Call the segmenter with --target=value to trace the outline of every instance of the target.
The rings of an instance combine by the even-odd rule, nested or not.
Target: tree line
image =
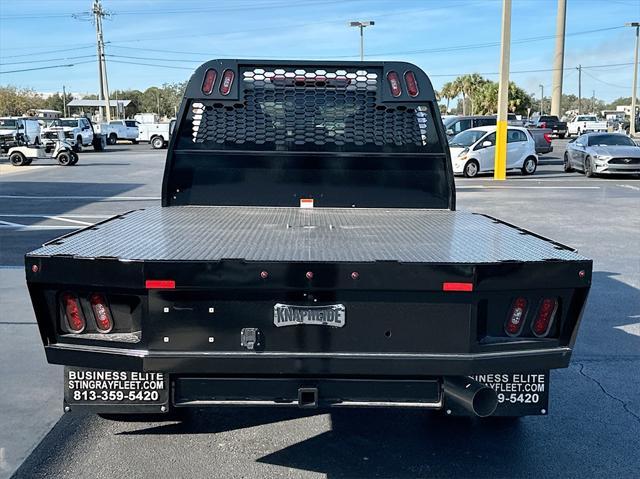
[[[168,118],[173,117],[180,104],[186,86],[186,82],[179,83],[165,83],[160,87],[152,86],[143,91],[137,90],[115,90],[110,92],[110,98],[114,103],[116,99],[130,100],[131,102],[125,109],[123,117],[132,118],[135,114],[145,112],[152,112]],[[65,99],[62,94],[58,92],[46,97],[32,89],[13,86],[0,86],[0,116],[20,116],[32,110],[41,109],[49,109],[63,112],[64,99],[68,103],[75,98],[92,99],[98,99],[97,95],[85,95],[79,98],[67,92]],[[115,103],[111,106],[115,107]]]
[[[444,84],[441,89],[437,92],[438,100],[446,102],[441,108],[442,113],[449,113],[467,115],[497,114],[498,100],[498,83],[487,79],[478,73],[462,75],[451,81]],[[543,111],[548,114],[551,107],[551,101],[549,97],[535,98],[513,82],[509,82],[508,112],[527,116],[529,111]],[[595,113],[607,109],[615,110],[617,105],[631,105],[631,97],[621,97],[609,103],[594,97],[586,97],[579,99],[577,95],[569,94],[563,94],[561,100],[562,111],[578,110],[581,104],[580,110],[585,113]],[[459,99],[455,107],[450,108],[451,100]]]
[[[467,114],[495,114],[497,110],[498,84],[476,73],[459,76],[455,80],[445,83],[437,93],[438,100],[445,103],[441,105],[442,113]],[[124,117],[131,118],[137,113],[152,112],[168,118],[173,117],[180,104],[187,82],[165,83],[161,87],[153,86],[143,91],[134,89],[124,90],[117,90],[110,92],[111,99],[126,99],[132,102],[125,108]],[[19,116],[36,109],[47,109],[63,111],[63,95],[59,92],[46,97],[32,89],[10,86],[0,86],[0,116]],[[527,115],[529,107],[532,111],[540,111],[540,99],[536,99],[514,83],[510,81],[508,110],[512,113]],[[621,97],[610,103],[590,97],[581,99],[582,112],[596,112],[606,109],[614,109],[619,105],[630,105],[631,97]],[[566,95],[562,94],[562,111],[578,110],[579,98],[575,95]],[[543,100],[543,111],[548,113],[550,109],[550,99],[546,96]],[[67,104],[76,97],[67,92],[66,97]],[[459,99],[456,106],[450,109],[451,100]],[[81,97],[87,99],[97,99],[97,95],[88,95]]]

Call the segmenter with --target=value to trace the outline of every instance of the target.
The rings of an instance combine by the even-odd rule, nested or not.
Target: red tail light
[[[389,84],[392,96],[396,97],[400,96],[402,92],[401,89],[400,82],[398,74],[394,71],[390,71],[387,75],[387,77]]]
[[[539,128],[546,128],[546,124],[545,122],[541,122],[539,125]]]
[[[78,298],[75,294],[69,293],[64,293],[62,296],[62,304],[64,309],[67,325],[69,330],[74,333],[80,333],[85,330],[86,322]]]
[[[526,319],[527,305],[527,299],[520,297],[513,301],[504,329],[508,336],[518,336],[521,332]]]
[[[109,333],[113,328],[113,322],[106,299],[102,294],[95,293],[90,296],[90,302],[98,331],[102,333]]]
[[[407,90],[408,94],[412,97],[416,97],[419,93],[417,81],[415,75],[413,71],[407,71],[404,75],[405,81],[407,86]]]
[[[222,79],[220,86],[220,93],[225,96],[230,93],[234,78],[235,74],[234,74],[233,70],[228,69],[224,71]]]
[[[539,337],[546,336],[549,332],[553,323],[558,306],[558,301],[555,299],[545,298],[540,303],[535,320],[532,325],[533,334]]]
[[[442,291],[456,291],[469,292],[473,291],[473,283],[450,282],[444,282],[442,286]]]
[[[212,69],[208,69],[205,74],[202,86],[202,93],[209,95],[212,93],[217,75],[216,70]]]
[[[551,135],[549,133],[545,133],[544,135],[544,139],[550,144],[552,141]]]

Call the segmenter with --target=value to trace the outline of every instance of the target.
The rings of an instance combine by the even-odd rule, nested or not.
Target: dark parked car
[[[567,131],[567,123],[560,121],[558,117],[554,115],[538,115],[536,116],[532,116],[526,125],[531,128],[546,128],[550,129],[552,134],[556,135],[562,139],[566,137]]]

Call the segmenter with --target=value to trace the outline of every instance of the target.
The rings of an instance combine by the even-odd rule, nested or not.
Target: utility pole
[[[106,121],[109,122],[111,118],[108,84],[106,66],[106,62],[104,50],[104,45],[102,25],[102,18],[109,14],[103,10],[100,0],[93,0],[92,13],[94,16],[94,21],[96,28],[97,49],[100,85],[100,100],[104,100],[105,102],[102,112],[106,113]]]
[[[558,0],[556,24],[556,40],[553,70],[552,90],[551,101],[550,114],[561,117],[561,106],[564,60],[565,33],[566,17],[566,0]]]
[[[67,117],[66,110],[67,110],[66,103],[66,92],[65,85],[63,85],[63,117]]]
[[[577,68],[578,72],[578,114],[582,114],[581,103],[581,66],[580,64]]]
[[[632,85],[631,106],[630,129],[630,135],[635,137],[636,131],[636,108],[637,88],[638,66],[638,57],[640,38],[639,34],[640,26],[640,22],[632,22],[630,23],[626,23],[625,26],[635,27],[635,32],[636,40],[635,44],[634,63],[634,72]]]
[[[591,113],[595,113],[595,90],[592,90],[592,94],[591,111],[592,109]]]
[[[348,26],[354,27],[358,27],[360,31],[360,61],[364,61],[364,27],[371,26],[375,25],[375,21],[351,21]]]
[[[506,180],[507,129],[508,98],[509,80],[510,48],[511,18],[511,0],[503,0],[501,38],[500,65],[500,69],[498,99],[498,106],[496,140],[494,172],[494,180]]]
[[[541,91],[540,108],[540,113],[541,115],[544,114],[544,85],[540,84],[539,85]]]

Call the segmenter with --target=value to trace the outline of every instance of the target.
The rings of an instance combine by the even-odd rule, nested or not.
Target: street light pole
[[[110,123],[111,117],[110,110],[109,93],[107,77],[106,62],[104,48],[104,44],[102,26],[102,18],[108,15],[102,8],[100,0],[94,0],[92,11],[94,18],[96,29],[98,60],[100,83],[100,96],[105,102],[104,107],[103,107],[106,114],[106,121]]]
[[[495,180],[506,180],[507,132],[508,100],[509,78],[510,50],[511,16],[511,0],[503,0],[501,39],[500,68],[498,99],[498,111],[497,120],[494,177]]]
[[[631,136],[635,136],[636,132],[636,107],[637,87],[638,65],[638,57],[640,38],[639,34],[640,28],[640,22],[632,22],[630,23],[626,23],[625,26],[635,27],[636,37],[634,59],[634,71],[632,88],[631,103],[630,134]]]
[[[364,27],[376,25],[374,21],[351,21],[349,24],[350,27],[358,27],[360,31],[360,61],[364,61]]]
[[[553,77],[551,99],[550,114],[561,117],[561,105],[562,93],[564,58],[565,35],[566,17],[566,0],[558,0],[556,24],[556,40],[553,70]]]
[[[539,84],[540,90],[541,90],[540,109],[540,114],[542,115],[544,112],[544,86],[541,84]]]

